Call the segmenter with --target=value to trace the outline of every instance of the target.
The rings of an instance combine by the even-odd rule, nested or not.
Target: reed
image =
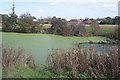
[[[109,53],[108,54],[104,53],[100,54],[98,52],[94,46],[91,46],[87,49],[89,50],[84,50],[80,48],[74,48],[66,50],[64,49],[53,49],[51,50],[51,54],[48,56],[47,61],[48,65],[47,68],[55,72],[58,71],[67,71],[71,72],[73,77],[77,77],[77,75],[78,73],[83,72],[88,73],[91,77],[96,78],[117,78],[119,77],[118,72],[119,74],[118,58],[118,46],[115,46],[111,48]]]
[[[33,69],[37,68],[36,67],[35,62],[32,55],[26,55],[24,50],[20,48],[17,49],[5,47],[2,47],[2,65],[3,69],[15,68],[13,67],[24,65],[29,67]]]

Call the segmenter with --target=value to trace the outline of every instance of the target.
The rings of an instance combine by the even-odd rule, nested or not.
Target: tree
[[[62,35],[67,36],[73,36],[74,34],[74,30],[73,30],[75,26],[75,25],[68,23],[67,23],[66,27],[65,25],[61,33]]]
[[[120,24],[120,16],[115,16],[114,21],[115,24],[118,25]]]
[[[53,32],[53,33],[57,34],[61,34],[61,33],[66,25],[67,25],[67,23],[64,19],[53,17],[51,21],[52,26],[51,27],[51,28]]]
[[[91,27],[91,31],[93,35],[98,35],[96,34],[100,31],[100,27],[95,20],[93,22],[92,20],[90,27]]]
[[[77,24],[75,28],[76,30],[75,31],[75,35],[80,36],[86,36],[86,32],[85,25],[82,23],[78,23],[80,24]]]
[[[17,15],[15,14],[9,14],[9,16],[7,15],[2,15],[2,21],[3,29],[1,30],[6,31],[14,31],[16,28]]]
[[[24,22],[25,23],[27,23],[30,27],[32,24],[33,19],[37,19],[29,13],[25,13],[27,14],[23,14],[20,16],[20,20]]]
[[[105,20],[101,21],[100,24],[115,24],[115,19],[110,17],[106,17]]]
[[[18,21],[18,25],[21,27],[17,29],[19,30],[17,31],[24,32],[32,32],[30,31],[34,32],[35,30],[35,26],[37,25],[33,24],[33,19],[37,19],[29,13],[25,13],[27,14],[22,14],[20,17]]]
[[[113,24],[113,21],[111,17],[106,17],[106,24]]]

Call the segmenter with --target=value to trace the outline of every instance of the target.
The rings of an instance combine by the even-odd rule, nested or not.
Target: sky
[[[34,16],[38,18],[52,17],[54,16],[64,18],[68,19],[66,20],[74,19],[87,18],[85,17],[92,18],[99,18],[97,17],[101,18],[108,17],[106,16],[114,17],[118,15],[118,4],[119,0],[15,0],[15,4],[16,8],[15,7],[15,12],[19,17],[22,13],[23,14],[27,12]],[[12,13],[11,6],[12,8],[12,1],[14,0],[0,0],[0,13],[3,14],[8,14]]]

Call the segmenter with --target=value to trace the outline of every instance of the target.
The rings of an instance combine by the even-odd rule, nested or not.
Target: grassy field
[[[104,32],[114,32],[116,28],[117,30],[118,26],[119,25],[98,25],[100,26],[100,30]],[[92,32],[91,31],[90,25],[86,25],[86,29],[88,32]]]
[[[44,24],[43,27],[45,28],[49,28],[53,25],[49,24]]]
[[[117,30],[118,26],[119,25],[98,25],[100,26],[100,30],[104,32],[114,32],[116,28]],[[44,23],[43,28],[49,28],[53,25],[49,24],[45,24]],[[91,32],[91,30],[90,25],[84,25],[86,26],[86,30],[89,32]]]

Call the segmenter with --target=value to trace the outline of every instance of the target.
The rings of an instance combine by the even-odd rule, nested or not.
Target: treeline
[[[9,16],[7,15],[2,15],[2,31],[9,32],[17,32],[26,33],[39,32],[38,30],[40,29],[35,29],[40,27],[39,22],[32,21],[37,18],[35,18],[35,17],[28,13],[25,14],[23,14],[19,17],[19,19],[17,15],[10,14]]]
[[[70,23],[65,19],[53,17],[54,18],[39,19],[35,19],[37,18],[28,13],[25,13],[18,17],[19,16],[11,14],[9,15],[2,15],[2,31],[7,32],[13,32],[28,33],[45,33],[56,34],[66,36],[70,36],[70,35],[74,36],[74,35],[76,36],[81,35],[81,36],[85,35],[86,30],[85,29],[85,25],[82,23],[78,24]],[[44,24],[49,24],[53,25],[47,28],[44,28]]]
[[[107,17],[98,24],[109,24],[114,25],[118,25],[120,20],[120,16],[115,16],[115,18]]]
[[[85,26],[83,23],[76,24],[72,23],[68,23],[65,19],[53,17],[51,20],[51,24],[52,24],[51,28],[51,32],[54,34],[57,34],[65,36],[85,36],[86,35],[86,31]]]
[[[67,19],[54,17],[50,18],[50,17],[42,19],[38,19],[34,16],[33,16],[29,13],[25,13],[18,17],[17,15],[13,14],[6,15],[2,15],[2,31],[7,32],[11,32],[28,33],[41,33],[56,34],[66,36],[87,36],[96,35],[94,36],[99,35],[105,36],[107,35],[111,36],[111,34],[105,33],[106,32],[103,33],[100,28],[99,24],[116,24],[120,21],[120,17],[118,16],[117,16],[114,18],[106,17],[108,18],[103,19],[99,20],[101,19],[88,19],[82,20],[81,20],[82,22],[75,20],[71,20],[69,21],[65,20]],[[89,22],[91,33],[89,33],[86,29],[86,22],[89,20],[90,20]],[[113,33],[112,34],[114,37],[118,36],[117,33]],[[44,28],[44,24],[50,24],[49,26],[45,27]],[[98,21],[102,21],[100,22],[98,24]],[[117,28],[116,31],[117,32]]]

